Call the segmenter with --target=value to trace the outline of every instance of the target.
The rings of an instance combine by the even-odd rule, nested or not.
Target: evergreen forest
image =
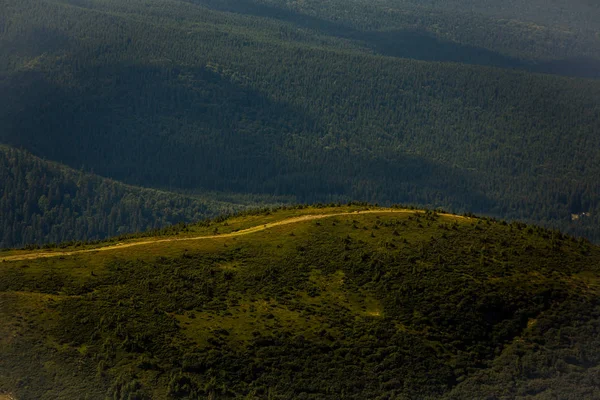
[[[127,201],[127,189],[113,190],[104,185],[97,197],[84,187],[49,188],[41,175],[13,174],[5,171],[27,170],[17,157],[3,157],[1,246],[10,247],[66,240],[91,240],[125,232],[152,229],[229,210],[230,198],[251,206],[253,201],[311,203],[355,200],[383,204],[403,203],[534,223],[600,242],[600,7],[592,1],[398,0],[372,1],[310,0],[3,0],[0,11],[0,143],[52,163],[117,183],[152,189]],[[57,180],[77,181],[76,172]],[[218,204],[207,205],[206,194]]]
[[[153,232],[165,227],[230,213],[246,208],[243,204],[221,202],[208,198],[178,195],[157,190],[138,188],[70,169],[55,163],[46,162],[21,151],[0,147],[0,225],[1,229],[0,248],[27,246],[39,244],[49,245],[71,241],[92,241],[114,236],[137,232]]]

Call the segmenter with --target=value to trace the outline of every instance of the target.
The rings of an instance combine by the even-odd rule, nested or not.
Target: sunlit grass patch
[[[183,315],[176,315],[177,320],[181,323],[184,334],[201,346],[205,346],[216,340],[222,340],[237,345],[245,343],[260,335],[276,330],[292,333],[297,332],[302,332],[306,333],[318,329],[324,321],[320,316],[313,314],[293,310],[272,300],[264,300],[243,301],[220,312],[190,311]]]

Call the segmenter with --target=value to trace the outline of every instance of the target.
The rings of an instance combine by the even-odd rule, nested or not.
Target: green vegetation
[[[207,196],[188,196],[125,185],[114,181],[67,168],[58,164],[44,161],[27,153],[0,146],[0,248],[73,241],[90,241],[128,233],[146,231],[156,235],[156,230],[165,227],[230,213],[247,207],[244,203],[260,204],[264,199],[237,198],[237,204],[217,201]]]
[[[0,391],[12,393],[20,399],[55,399],[246,398],[250,399],[481,398],[593,398],[598,397],[600,288],[600,248],[584,240],[525,224],[405,209],[375,209],[354,205],[342,207],[301,207],[266,210],[188,226],[172,238],[215,235],[202,240],[160,242],[164,236],[139,246],[47,258],[24,258],[45,250],[9,252],[24,259],[0,262]]]
[[[218,0],[4,0],[0,10],[0,142],[47,159],[133,185],[194,193],[212,192],[286,197],[298,202],[367,201],[380,204],[409,203],[537,223],[600,241],[600,194],[597,179],[600,174],[600,80],[581,78],[597,76],[600,47],[598,7],[588,2],[568,5],[568,12],[560,11],[564,1],[554,2],[552,7],[537,7],[542,3],[516,0],[491,7],[468,0],[436,2],[396,1],[346,1]],[[17,226],[9,245],[46,237],[44,230],[26,234]],[[120,225],[138,229],[158,223],[143,221]],[[94,233],[82,236],[78,227],[74,240],[96,237]],[[47,240],[69,237],[58,234]],[[574,221],[572,215],[587,215]]]

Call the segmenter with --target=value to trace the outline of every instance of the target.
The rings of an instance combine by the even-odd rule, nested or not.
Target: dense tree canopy
[[[183,222],[189,222],[242,208],[241,206],[194,197],[173,194],[156,190],[136,188],[41,160],[25,153],[0,146],[0,233],[0,248],[36,244],[43,244],[79,240],[94,240],[126,233],[153,230]]]
[[[597,6],[581,3],[563,17],[565,26],[554,24],[555,8],[528,20],[529,4],[520,0],[495,10],[484,13],[470,1],[432,2],[389,1],[381,3],[325,1],[287,2],[279,1],[71,0],[52,1],[6,0],[0,14],[0,142],[25,149],[50,160],[127,183],[146,187],[288,196],[302,202],[354,199],[382,203],[411,203],[533,221],[599,240],[600,158],[600,80],[532,73],[539,70],[578,76],[593,76],[579,70],[598,71],[592,60],[599,52],[597,23],[575,24],[580,15],[597,15]],[[547,70],[545,63],[558,63],[574,70]]]

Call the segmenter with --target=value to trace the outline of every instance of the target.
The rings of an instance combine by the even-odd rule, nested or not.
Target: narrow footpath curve
[[[311,214],[290,218],[275,222],[260,225],[235,232],[205,236],[178,238],[174,237],[161,239],[156,238],[148,240],[125,243],[120,243],[103,247],[81,250],[58,252],[35,252],[4,257],[0,257],[0,262],[18,261],[65,256],[70,256],[85,253],[118,250],[130,247],[171,242],[205,240],[234,237],[250,234],[272,228],[278,226],[292,224],[300,222],[347,215],[374,214],[399,213],[415,213],[419,210],[397,209],[381,209],[379,210],[370,210],[350,212],[326,214]],[[456,218],[465,218],[460,216],[449,214],[440,214]]]

